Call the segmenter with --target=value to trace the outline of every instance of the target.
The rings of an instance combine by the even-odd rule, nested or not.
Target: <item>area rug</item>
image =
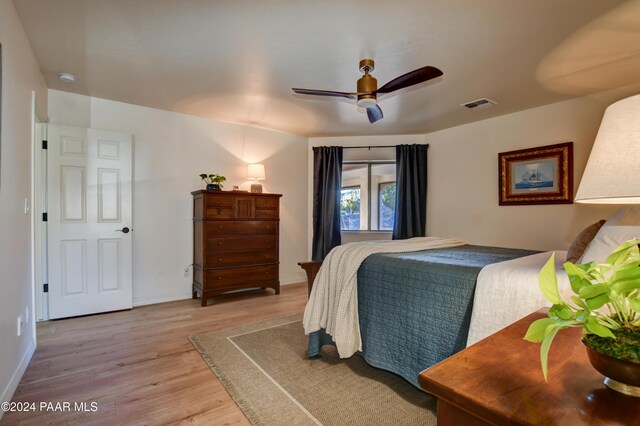
[[[358,356],[341,360],[334,348],[324,347],[321,359],[309,360],[305,355],[307,341],[299,314],[291,316],[190,336],[191,341],[252,424],[273,426],[284,425],[436,425],[436,399],[415,388],[403,379],[391,373],[371,367]]]

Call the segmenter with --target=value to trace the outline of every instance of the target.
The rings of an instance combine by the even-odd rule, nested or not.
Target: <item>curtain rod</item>
[[[396,148],[397,145],[386,145],[382,146],[343,146],[343,149],[367,149],[371,150],[373,148]],[[429,144],[424,144],[427,147],[429,147]],[[423,144],[418,144],[418,145],[422,145]]]

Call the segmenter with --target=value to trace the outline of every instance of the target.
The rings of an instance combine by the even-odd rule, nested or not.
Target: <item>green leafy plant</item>
[[[571,287],[575,295],[570,296],[571,302],[566,301],[560,296],[555,271],[555,252],[544,266],[539,275],[539,286],[546,299],[553,304],[548,313],[548,317],[534,321],[529,327],[524,339],[533,342],[541,342],[540,354],[542,369],[545,380],[547,380],[549,348],[558,331],[571,327],[582,327],[584,335],[583,342],[592,349],[618,359],[640,363],[640,254],[637,240],[633,239],[622,244],[601,264],[590,263],[582,264],[564,263],[563,267],[567,273]]]
[[[222,175],[218,174],[208,174],[204,173],[199,175],[200,177],[205,183],[210,184],[218,184],[221,188],[223,187],[222,183],[226,181],[226,177]]]

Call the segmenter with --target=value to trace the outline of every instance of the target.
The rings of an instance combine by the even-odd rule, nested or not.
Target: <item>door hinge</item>
[[[48,149],[48,141],[46,140],[42,140],[42,149]]]
[[[43,284],[43,291],[44,293],[48,293],[49,292],[48,283],[44,283],[46,284]]]
[[[48,220],[48,213],[44,212],[46,213],[42,213],[42,220],[43,222],[47,222]]]

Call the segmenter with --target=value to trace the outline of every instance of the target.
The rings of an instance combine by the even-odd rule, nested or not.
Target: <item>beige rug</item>
[[[301,322],[301,314],[192,336],[191,341],[251,422],[255,425],[390,425],[436,425],[435,399],[420,391],[398,376],[369,366],[358,355],[346,360],[340,359],[333,348],[325,348],[321,359],[309,360],[305,357],[307,338],[304,334]]]

